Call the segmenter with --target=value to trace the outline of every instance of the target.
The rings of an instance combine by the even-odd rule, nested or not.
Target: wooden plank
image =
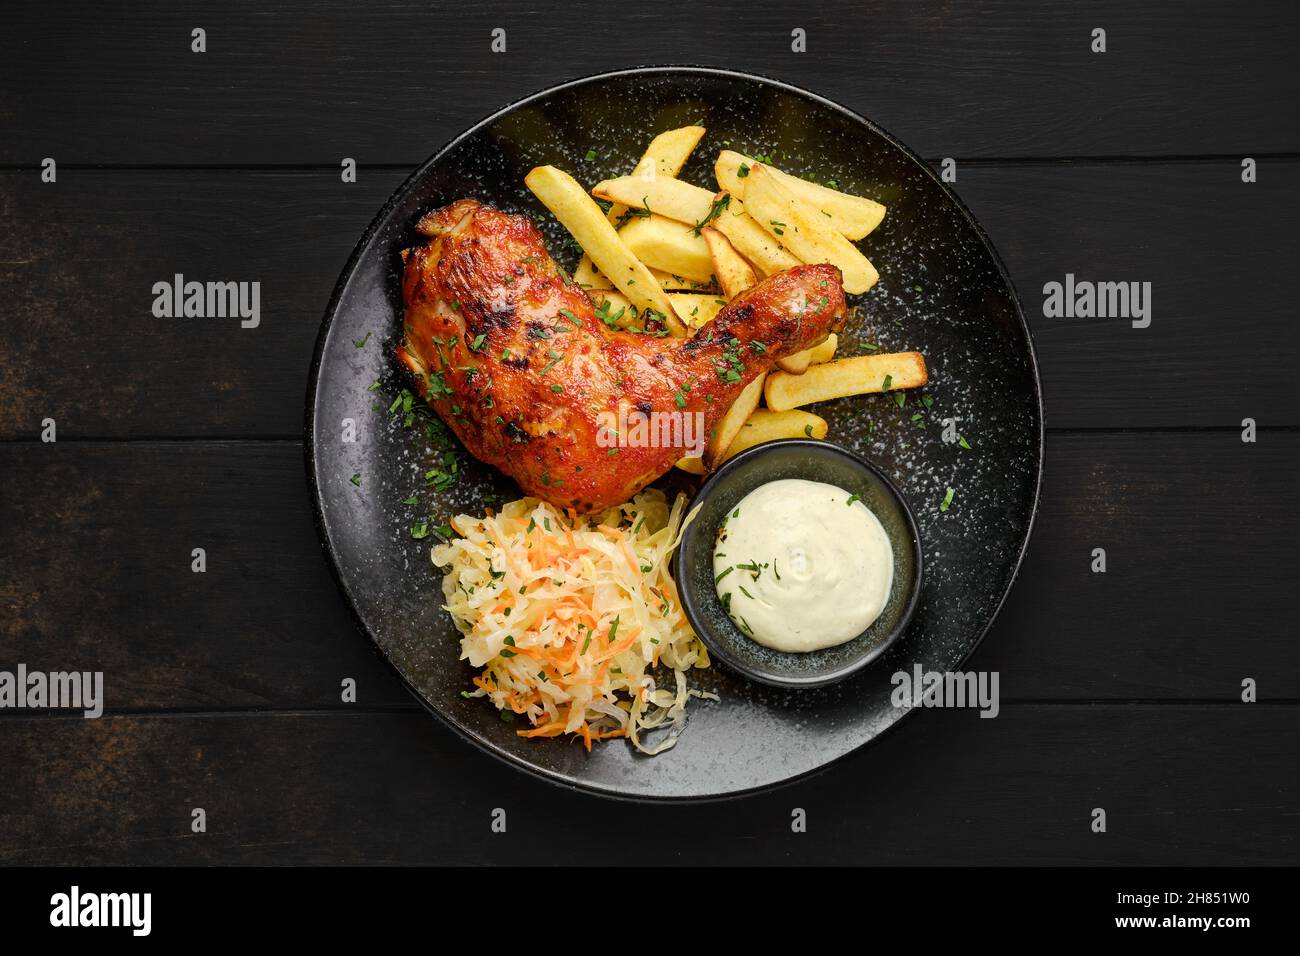
[[[1300,162],[1263,162],[1258,183],[1242,183],[1239,161],[1230,160],[1173,164],[1062,164],[959,167],[957,189],[990,234],[1010,270],[1034,333],[1045,391],[1049,427],[1147,427],[1201,425],[1240,427],[1245,416],[1270,425],[1300,425],[1300,395],[1291,383],[1300,358],[1300,330],[1294,320],[1290,237],[1300,231]],[[1136,328],[1126,318],[1047,318],[1044,312],[1046,282],[1066,283],[1067,273],[1090,282],[1150,282],[1150,327]]]
[[[359,183],[345,186],[333,171],[73,171],[49,187],[28,173],[0,173],[0,199],[13,226],[0,232],[0,313],[11,319],[0,342],[0,378],[6,383],[6,401],[0,404],[0,438],[35,437],[45,416],[54,417],[66,437],[291,436],[300,433],[307,374],[322,313],[352,245],[405,172],[362,170]],[[1264,163],[1257,184],[1242,185],[1234,163],[979,165],[959,168],[957,185],[1008,262],[1034,329],[1047,398],[1049,427],[1238,426],[1247,415],[1266,425],[1300,425],[1300,398],[1289,382],[1300,357],[1300,327],[1290,320],[1289,241],[1300,227],[1300,161]],[[151,314],[152,286],[178,272],[195,279],[262,281],[262,321],[254,330],[228,320],[158,319]],[[1043,318],[1043,283],[1064,280],[1067,272],[1091,281],[1152,281],[1152,326],[1137,330],[1123,320]]]
[[[618,858],[645,864],[962,864],[1293,865],[1300,861],[1294,743],[1300,728],[1300,707],[1259,705],[1008,706],[992,721],[968,711],[928,711],[816,777],[743,802],[639,806],[574,793],[527,776],[479,753],[425,714],[196,715],[79,720],[0,720],[0,759],[8,784],[0,793],[0,862],[7,864],[610,864],[609,834],[618,833]],[[207,833],[191,833],[191,812],[198,806],[206,812]],[[807,833],[791,833],[793,808],[806,811]],[[1106,833],[1091,832],[1092,811],[1106,810]],[[491,832],[492,813],[505,810],[506,833]]]
[[[34,669],[103,670],[109,709],[329,706],[340,703],[343,678],[356,679],[360,704],[408,706],[412,700],[355,626],[317,543],[306,490],[300,443],[69,444],[0,446],[6,480],[0,493],[0,525],[8,530],[0,547],[0,661],[26,663]],[[192,571],[192,549],[205,549],[206,572]]]
[[[317,547],[297,443],[59,443],[0,444],[0,526],[10,530],[0,543],[0,661],[106,672],[109,710],[340,706],[340,681],[355,678],[365,706],[414,706],[387,667],[356,629]],[[1001,694],[1008,699],[1238,699],[1242,678],[1255,678],[1262,700],[1300,698],[1300,669],[1290,604],[1300,504],[1291,487],[1292,436],[1266,433],[1259,444],[1243,446],[1234,433],[1055,435],[1049,445],[1042,511],[1028,559],[1003,615],[979,652],[976,666],[1002,672]],[[207,573],[191,572],[191,550],[206,548]],[[1090,571],[1095,547],[1106,548],[1107,573]]]
[[[366,162],[415,163],[463,128],[520,97],[566,79],[643,63],[698,63],[753,71],[807,87],[869,116],[928,156],[1155,155],[1294,151],[1300,148],[1300,124],[1294,122],[1300,82],[1292,61],[1300,36],[1289,3],[1201,6],[1193,12],[1120,0],[1036,8],[1030,16],[1019,2],[825,3],[712,4],[693,7],[686,16],[665,16],[657,8],[577,0],[555,14],[524,0],[512,0],[452,16],[438,5],[385,2],[346,6],[323,0],[299,0],[269,9],[249,1],[212,7],[150,0],[125,17],[109,6],[72,2],[57,16],[47,4],[14,10],[0,41],[0,58],[22,82],[22,92],[5,103],[0,162],[34,164],[46,155],[76,163],[336,163],[344,154]],[[191,29],[207,30],[207,53],[191,53]],[[1091,53],[1093,28],[1107,30],[1107,53]],[[492,30],[506,29],[506,53],[491,53]],[[807,32],[807,54],[791,52],[794,28]]]

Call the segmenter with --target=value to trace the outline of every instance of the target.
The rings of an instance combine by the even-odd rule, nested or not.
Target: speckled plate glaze
[[[324,549],[362,628],[431,711],[490,753],[546,778],[590,791],[641,799],[701,799],[763,789],[811,773],[873,740],[910,712],[890,704],[890,675],[899,669],[956,670],[981,641],[1016,576],[1036,510],[1042,455],[1042,402],[1030,335],[1005,268],[969,212],[922,161],[886,132],[840,106],[788,85],[748,75],[708,69],[668,67],[631,70],[578,80],[532,96],[482,121],[432,157],[396,192],[364,234],[337,285],[320,333],[309,386],[306,437],[308,475]],[[485,701],[461,699],[473,671],[458,659],[458,635],[441,605],[440,581],[427,556],[432,539],[412,540],[409,528],[428,517],[436,525],[457,512],[481,513],[486,497],[505,501],[518,493],[510,480],[458,450],[459,478],[453,488],[436,494],[422,478],[437,454],[419,427],[407,428],[387,408],[405,381],[392,355],[400,332],[399,251],[416,240],[412,226],[421,213],[465,195],[544,218],[549,247],[563,265],[573,267],[577,253],[522,184],[529,168],[553,162],[587,184],[630,171],[653,133],[691,123],[709,130],[681,177],[711,187],[713,160],[721,147],[769,155],[779,167],[887,203],[888,217],[860,246],[882,275],[841,337],[840,356],[869,349],[922,351],[930,366],[929,408],[913,393],[901,410],[891,395],[842,399],[813,408],[830,424],[830,437],[876,465],[906,494],[920,529],[926,572],[920,603],[906,633],[872,664],[846,681],[814,690],[785,691],[749,682],[720,668],[699,673],[699,685],[721,700],[693,702],[687,728],[674,750],[650,759],[617,740],[587,753],[577,741],[520,739]],[[971,450],[941,441],[942,419],[956,416]],[[698,488],[688,476],[674,473],[662,481],[667,490]],[[356,422],[355,442],[343,441],[346,419]],[[939,506],[950,485],[956,494],[946,514]]]

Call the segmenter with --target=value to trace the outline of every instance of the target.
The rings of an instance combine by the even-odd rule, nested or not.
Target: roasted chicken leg
[[[403,279],[405,337],[396,354],[415,376],[422,395],[474,456],[512,476],[526,493],[584,513],[625,502],[700,444],[746,385],[779,359],[812,345],[842,324],[845,308],[840,272],[832,265],[801,266],[767,278],[737,298],[688,339],[657,335],[651,322],[645,332],[613,329],[597,314],[591,300],[551,259],[534,224],[525,216],[507,214],[468,198],[428,214],[418,227],[431,241],[408,252]]]

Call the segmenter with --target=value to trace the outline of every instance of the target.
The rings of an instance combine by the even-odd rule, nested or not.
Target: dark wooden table
[[[0,666],[105,671],[105,718],[0,710],[0,863],[384,863],[609,862],[609,829],[620,832],[624,859],[654,862],[1293,864],[1300,861],[1300,645],[1296,626],[1300,323],[1295,312],[1296,237],[1300,232],[1300,36],[1294,4],[744,3],[619,5],[606,2],[446,4],[300,2],[208,5],[151,1],[127,6],[49,3],[8,10],[0,44],[0,317]],[[639,807],[563,790],[495,762],[420,710],[354,626],[318,546],[305,488],[301,432],[307,371],[323,308],[354,241],[386,197],[423,158],[464,127],[516,98],[573,76],[646,63],[691,63],[751,70],[810,88],[872,118],[934,162],[956,158],[960,192],[1009,264],[1033,327],[1046,391],[1048,436],[1043,504],[1023,573],[971,668],[1001,672],[1002,715],[982,721],[970,711],[926,712],[819,776],[760,796],[708,805]],[[262,281],[262,324],[154,318],[151,286],[172,276]],[[1043,318],[1042,285],[1065,277],[1153,283],[1154,322],[1141,331],[1120,320]],[[342,158],[359,162],[358,183],[340,182]],[[808,833],[790,832],[793,807],[808,811]],[[792,29],[807,30],[807,54],[791,52]],[[1242,158],[1257,160],[1258,182],[1242,183]],[[206,549],[208,572],[190,572],[194,547]],[[507,834],[489,829],[496,807],[508,810]],[[358,683],[358,703],[340,701],[342,679]],[[207,811],[207,833],[190,832],[194,807]],[[1107,833],[1091,832],[1094,807],[1107,809]],[[1108,573],[1089,570],[1096,547],[1107,550]],[[39,440],[44,418],[57,421],[57,443]],[[1258,682],[1258,702],[1241,702],[1243,679]],[[191,29],[206,30],[206,53],[191,52]],[[1257,442],[1242,442],[1242,419],[1258,421]],[[41,181],[44,158],[57,160],[57,182]],[[506,29],[506,53],[489,50],[496,27]],[[1106,29],[1107,52],[1091,52],[1096,27]]]

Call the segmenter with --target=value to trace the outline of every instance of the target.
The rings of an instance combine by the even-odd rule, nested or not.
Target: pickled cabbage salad
[[[708,654],[685,619],[669,569],[669,557],[679,541],[686,501],[680,495],[670,508],[663,493],[651,488],[622,505],[594,515],[578,516],[535,498],[521,498],[483,516],[457,515],[450,523],[457,536],[431,549],[432,564],[442,570],[445,605],[461,634],[461,657],[482,670],[463,697],[488,697],[506,720],[522,718],[530,726],[515,731],[524,738],[576,735],[590,752],[594,740],[623,737],[644,754],[657,754],[673,747],[685,725],[688,700],[718,697],[689,686],[688,673],[710,666]]]

